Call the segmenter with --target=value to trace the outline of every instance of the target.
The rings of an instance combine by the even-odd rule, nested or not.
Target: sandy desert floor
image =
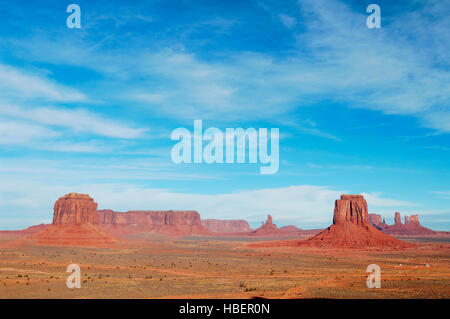
[[[7,243],[0,243],[0,298],[252,298],[256,297],[269,298],[450,298],[450,243],[437,240],[408,239],[420,243],[419,247],[403,251],[382,251],[332,250],[290,247],[257,249],[248,247],[248,243],[262,240],[253,238],[205,238],[180,239],[156,238],[123,243],[113,248],[86,248],[26,246],[16,247]],[[373,263],[381,266],[381,289],[369,289],[366,285],[366,267]],[[69,289],[66,285],[67,274],[66,267],[74,262],[81,267],[81,289]]]

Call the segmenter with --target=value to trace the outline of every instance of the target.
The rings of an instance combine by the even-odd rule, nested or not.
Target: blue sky
[[[343,193],[365,193],[371,213],[380,213],[392,223],[395,210],[405,214],[420,214],[422,224],[437,230],[450,230],[450,71],[450,18],[450,4],[443,1],[380,1],[382,29],[368,29],[366,7],[374,1],[303,0],[299,1],[139,1],[111,1],[75,1],[81,8],[82,29],[69,29],[66,25],[66,3],[62,1],[3,1],[0,8],[0,229],[16,229],[51,220],[53,203],[59,196],[72,191],[90,194],[103,207],[117,210],[140,209],[197,209],[204,218],[246,218],[255,227],[270,212],[278,225],[294,224],[302,228],[326,227],[332,222],[333,201]],[[173,144],[169,134],[178,126],[192,130],[194,119],[202,119],[204,128],[280,128],[280,169],[275,175],[259,175],[260,164],[173,164],[169,155]]]

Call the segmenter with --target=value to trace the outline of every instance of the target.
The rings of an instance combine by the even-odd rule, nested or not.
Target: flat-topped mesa
[[[369,224],[368,212],[367,203],[362,195],[341,195],[340,199],[335,201],[333,224],[337,225],[344,224],[349,222],[361,226],[365,226]]]
[[[246,220],[227,220],[207,219],[202,219],[201,222],[204,227],[213,232],[222,233],[247,232],[251,232],[252,230]]]
[[[61,197],[55,202],[54,207],[53,225],[65,225],[82,224],[89,223],[94,225],[98,224],[97,213],[97,208],[98,204],[87,194],[70,193]]]
[[[164,211],[150,211],[146,210],[138,211],[128,211],[124,213],[112,211],[113,210],[101,210],[97,212],[100,225],[178,225],[197,226],[201,226],[201,219],[199,213],[196,211],[176,211],[172,210]]]

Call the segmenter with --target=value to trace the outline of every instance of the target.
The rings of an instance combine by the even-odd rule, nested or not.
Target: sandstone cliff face
[[[249,225],[247,221],[243,220],[227,220],[207,219],[201,220],[202,225],[212,232],[223,233],[230,233],[247,232],[251,232],[252,230]]]
[[[88,195],[84,194],[70,193],[58,199],[55,204],[54,207],[53,225],[58,225],[81,224],[85,223],[98,224],[97,217],[97,205],[92,198]]]
[[[187,225],[201,225],[201,219],[199,213],[195,211],[175,211],[171,210],[167,211],[128,211],[124,213],[112,211],[113,210],[101,210],[97,212],[100,226],[109,224],[114,225]]]
[[[369,224],[368,217],[368,212],[367,203],[362,195],[342,195],[340,200],[335,200],[335,207],[334,211],[333,224],[339,225],[340,224],[345,224],[349,222],[361,226],[365,226]]]
[[[140,233],[154,233],[177,236],[201,234],[199,235],[209,234],[209,230],[202,226],[201,219],[199,213],[195,211],[175,211],[171,210],[167,211],[136,211],[118,212],[110,210],[101,210],[97,212],[98,216],[99,225],[110,232],[119,235],[128,235]]]

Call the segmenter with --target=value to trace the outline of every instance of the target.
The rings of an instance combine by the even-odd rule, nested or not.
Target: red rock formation
[[[279,235],[283,233],[275,224],[273,224],[272,218],[270,214],[269,214],[265,223],[263,222],[261,227],[252,232],[251,234],[254,235],[266,236]]]
[[[293,225],[287,225],[289,226],[284,226],[280,228],[281,231],[286,232],[301,232],[302,230],[297,227]]]
[[[416,214],[417,215],[406,216],[404,217],[405,221],[405,225],[410,224],[420,224],[418,215]]]
[[[405,224],[397,223],[400,218],[400,213],[396,212],[395,215],[395,224],[387,227],[384,231],[388,234],[392,235],[401,236],[424,236],[435,235],[436,232],[428,228],[424,227],[420,224],[418,215],[405,216],[404,221],[405,219]]]
[[[213,232],[222,233],[234,233],[251,232],[252,230],[249,225],[247,221],[243,220],[226,220],[208,219],[204,219],[200,221],[204,227]]]
[[[377,214],[369,214],[369,221],[371,225],[378,225],[382,223],[382,216]]]
[[[110,210],[101,210],[97,212],[100,226],[105,229],[117,235],[128,235],[140,233],[154,233],[177,236],[194,235],[205,235],[210,233],[206,228],[202,226],[200,215],[195,211],[128,211],[124,213]]]
[[[54,210],[53,225],[65,225],[80,224],[85,223],[98,224],[97,219],[97,205],[89,195],[85,194],[70,193],[62,197],[57,200],[54,206]]]
[[[333,223],[330,227],[326,229],[317,235],[303,242],[299,242],[300,245],[309,245],[323,247],[362,248],[366,248],[370,247],[379,248],[404,248],[411,245],[383,233],[369,224],[367,204],[362,195],[342,195],[340,200],[336,200],[335,205]]]
[[[39,245],[60,246],[90,246],[101,247],[108,246],[118,240],[104,231],[98,226],[97,213],[97,205],[89,195],[73,193],[70,193],[58,199],[54,206],[53,224],[34,234],[27,237]]]
[[[395,225],[402,225],[401,221],[401,217],[399,212],[395,212]]]
[[[334,211],[333,224],[338,225],[342,224],[346,224],[349,222],[361,226],[365,226],[369,224],[368,217],[368,212],[367,203],[362,195],[342,195],[340,200],[335,200],[335,207]]]
[[[377,214],[369,214],[369,223],[376,228],[380,230],[387,229],[385,228],[389,227],[385,222],[385,221],[384,217],[382,220],[382,216]]]

